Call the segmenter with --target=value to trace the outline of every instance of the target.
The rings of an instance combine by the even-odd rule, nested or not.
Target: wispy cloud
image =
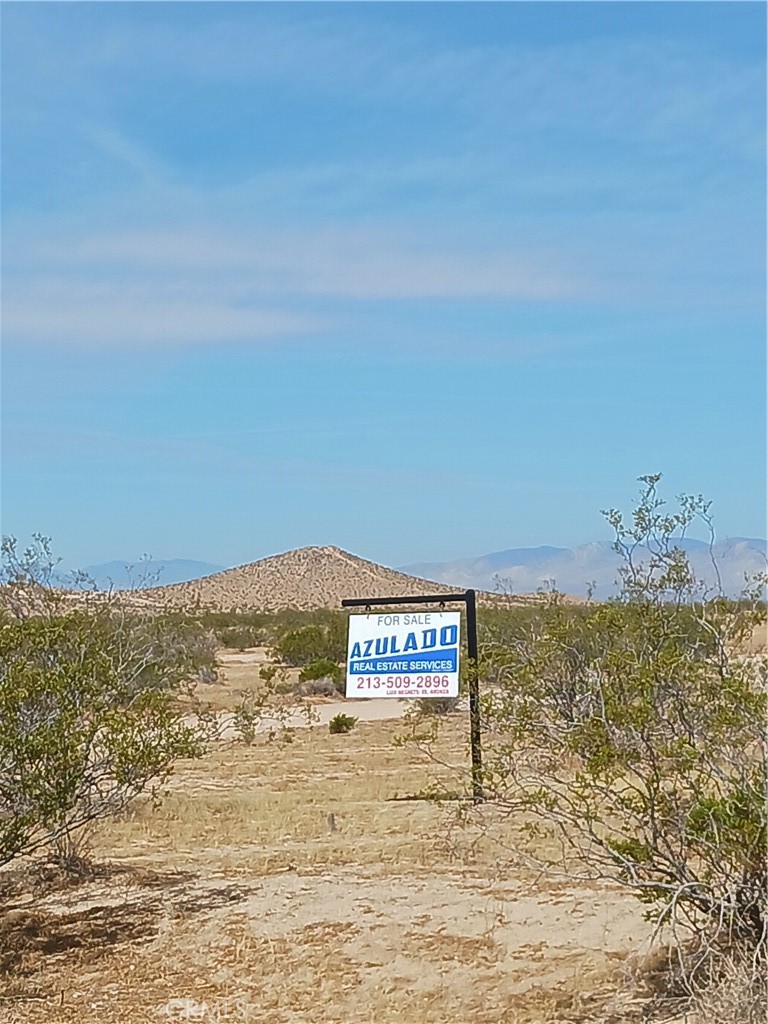
[[[591,303],[614,309],[757,308],[762,299],[759,253],[733,252],[728,229],[708,220],[699,227],[700,251],[691,254],[690,241],[670,219],[613,218],[612,233],[593,228],[590,238],[562,240],[522,236],[505,244],[501,238],[456,237],[456,230],[435,228],[428,234],[403,226],[319,224],[301,229],[253,224],[249,230],[181,221],[175,226],[82,233],[76,226],[52,223],[46,231],[6,231],[6,247],[12,253],[3,282],[3,330],[7,343],[58,343],[70,346],[180,345],[222,341],[247,342],[316,336],[342,325],[353,328],[363,303],[522,303],[575,308]]]
[[[733,178],[732,166],[753,166],[764,150],[763,67],[663,37],[551,39],[533,43],[509,33],[499,41],[467,44],[387,16],[349,17],[331,4],[313,8],[265,5],[212,7],[210,17],[174,17],[149,5],[141,18],[117,5],[108,18],[85,10],[88,33],[56,13],[48,16],[56,31],[39,33],[34,12],[25,26],[24,62],[9,52],[15,86],[15,131],[62,125],[63,176],[72,175],[69,220],[45,207],[34,226],[30,200],[5,215],[5,338],[92,345],[274,339],[310,335],[356,317],[363,302],[504,303],[707,306],[762,302],[762,277],[742,239],[761,235],[740,222],[755,206],[732,182],[756,180],[753,173]],[[272,99],[287,120],[261,149],[249,123]],[[218,115],[234,104],[241,112],[221,157],[199,131],[216,132]],[[310,127],[327,106],[339,114],[339,143]],[[197,101],[210,103],[198,124]],[[307,139],[292,149],[293,131]]]
[[[26,27],[23,66],[17,68],[9,51],[8,60],[22,84],[26,111],[57,119],[68,116],[73,104],[97,123],[115,109],[103,97],[128,91],[162,107],[186,94],[191,103],[211,87],[250,97],[257,103],[273,89],[276,97],[301,95],[378,116],[384,109],[424,126],[422,146],[414,137],[412,155],[481,153],[486,160],[500,154],[517,157],[521,141],[573,131],[594,142],[629,145],[635,157],[644,144],[664,145],[666,156],[701,146],[754,161],[762,159],[765,145],[765,59],[738,60],[699,41],[665,38],[663,15],[654,34],[635,33],[634,38],[600,35],[598,17],[592,37],[569,41],[516,39],[512,32],[492,43],[459,43],[400,19],[346,17],[342,8],[283,8],[218,6],[206,20],[163,17],[148,6],[142,20],[118,11],[108,20],[92,17],[87,30],[61,22],[52,37],[40,32],[33,18]],[[132,160],[140,174],[147,171],[141,152],[113,125],[94,131],[93,141],[114,158]]]
[[[764,122],[763,106],[754,100],[764,91],[765,68],[758,62],[744,65],[689,42],[685,47],[660,35],[622,39],[598,35],[575,42],[550,41],[533,47],[509,41],[480,45],[452,45],[412,27],[409,32],[380,20],[371,24],[341,22],[330,13],[314,13],[278,22],[259,19],[246,28],[241,20],[222,16],[215,26],[179,28],[157,25],[151,35],[125,32],[120,45],[101,66],[124,70],[139,62],[144,67],[171,68],[179,75],[235,84],[271,83],[309,89],[318,95],[358,102],[407,104],[410,108],[450,110],[468,128],[473,123],[476,131],[504,124],[505,135],[496,139],[497,146],[529,129],[547,131],[556,126],[577,124],[595,134],[634,140],[662,136],[678,145],[704,135],[711,144],[755,157],[763,150]]]
[[[192,344],[215,341],[258,341],[314,332],[324,325],[321,318],[287,310],[238,307],[229,294],[191,292],[183,285],[174,286],[148,281],[142,283],[96,282],[67,276],[59,278],[41,278],[7,286],[3,307],[3,331],[8,343],[36,343],[94,347]]]
[[[185,227],[162,230],[132,231],[53,239],[21,240],[14,246],[19,265],[31,268],[44,266],[64,272],[78,267],[82,273],[116,273],[127,279],[161,272],[171,279],[176,274],[226,275],[232,286],[259,294],[321,295],[360,298],[507,298],[511,299],[574,298],[588,290],[588,283],[575,268],[568,268],[556,254],[525,245],[502,245],[489,239],[483,244],[468,238],[463,245],[448,232],[434,232],[425,239],[417,230],[386,228],[382,226],[291,228],[276,229],[255,225],[251,232]]]
[[[142,183],[153,188],[161,187],[173,177],[172,169],[168,163],[163,161],[146,146],[142,146],[112,125],[108,125],[94,121],[86,121],[81,126],[81,132],[84,139],[109,159],[133,172]]]
[[[16,271],[6,277],[3,325],[8,340],[114,345],[132,343],[173,344],[223,340],[252,340],[315,332],[332,323],[328,310],[313,311],[312,304],[329,300],[450,300],[563,301],[588,297],[592,286],[581,274],[547,262],[547,255],[494,247],[463,249],[450,239],[425,241],[413,233],[371,228],[353,230],[330,228],[303,231],[260,231],[253,235],[205,230],[130,231],[77,238],[68,234],[52,239],[27,237],[14,243]],[[343,317],[353,315],[348,306]]]

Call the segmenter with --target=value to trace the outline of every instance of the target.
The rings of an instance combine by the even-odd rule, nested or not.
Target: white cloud
[[[88,222],[57,223],[45,209],[44,226],[35,228],[24,205],[5,226],[5,333],[8,340],[117,345],[276,338],[327,329],[329,304],[351,320],[364,301],[594,302],[639,306],[763,302],[751,252],[737,247],[739,198],[728,195],[729,173],[688,159],[658,161],[670,148],[720,144],[747,152],[750,139],[764,136],[758,92],[763,70],[658,39],[592,39],[570,44],[456,46],[383,18],[347,19],[324,6],[296,17],[287,6],[279,15],[257,5],[248,17],[226,6],[194,28],[187,21],[109,19],[109,27],[61,39],[26,40],[39,116],[60,122],[58,103],[78,110],[90,145],[84,164],[103,162],[102,186],[80,207]],[[135,118],[129,130],[111,120],[115,106],[101,98],[130,95],[132,81],[166,83],[174,96],[212,80],[232,89],[284,87],[322,103],[341,100],[362,110],[431,117],[423,144],[379,154],[254,172],[252,158],[233,168],[225,184],[191,185],[197,172],[181,158],[152,152],[163,143]],[[134,184],[130,191],[115,183],[120,168]],[[53,87],[54,73],[68,78],[60,92]]]
[[[78,236],[65,231],[57,237],[29,236],[8,243],[16,264],[33,272],[35,268],[100,275],[110,273],[131,277],[161,273],[166,281],[194,275],[228,275],[229,287],[272,293],[320,294],[362,298],[394,297],[506,298],[575,297],[588,286],[579,272],[564,268],[562,257],[524,244],[504,246],[493,240],[469,239],[464,242],[436,229],[424,236],[419,231],[378,226],[293,228],[278,229],[255,226],[248,231],[188,227],[129,231]]]
[[[172,170],[169,165],[162,161],[146,147],[140,145],[113,126],[109,126],[96,122],[86,122],[81,129],[86,140],[112,160],[126,167],[133,172],[149,187],[161,187],[172,175]]]
[[[8,342],[55,343],[78,346],[167,345],[191,344],[222,340],[245,341],[271,339],[315,331],[323,324],[321,318],[283,310],[264,308],[238,308],[227,295],[200,295],[191,290],[184,294],[152,282],[137,284],[112,282],[101,284],[82,279],[63,278],[57,279],[45,278],[10,284],[6,282],[3,306],[3,331]]]
[[[313,304],[345,301],[342,317],[354,315],[354,302],[368,300],[452,300],[561,301],[590,293],[590,283],[549,262],[546,255],[489,246],[460,247],[453,239],[423,239],[408,231],[327,228],[313,230],[233,232],[206,229],[142,230],[75,236],[65,229],[53,237],[22,237],[7,243],[16,267],[4,277],[3,329],[8,340],[114,345],[136,343],[173,344],[223,340],[254,340],[317,332],[332,323],[328,312],[312,313]]]

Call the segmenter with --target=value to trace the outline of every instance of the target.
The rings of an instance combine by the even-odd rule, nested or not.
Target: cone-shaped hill
[[[338,608],[343,598],[424,595],[456,592],[456,588],[410,576],[358,557],[333,546],[315,546],[296,549],[193,581],[151,589],[152,596],[173,605],[189,607],[196,605],[223,610],[233,609],[271,611],[289,608],[304,610],[323,608]]]

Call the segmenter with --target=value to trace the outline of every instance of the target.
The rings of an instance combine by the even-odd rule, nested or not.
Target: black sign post
[[[480,714],[476,603],[476,591],[470,588],[463,593],[405,597],[363,598],[344,599],[341,603],[342,607],[366,607],[390,605],[398,605],[463,603],[466,607],[467,651],[470,664],[469,684],[470,740],[471,751],[473,800],[477,805],[485,800],[483,787]]]

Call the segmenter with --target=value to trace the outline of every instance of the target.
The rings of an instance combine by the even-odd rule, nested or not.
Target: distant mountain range
[[[373,564],[334,547],[301,549],[232,569],[192,559],[142,559],[134,563],[119,560],[85,567],[84,571],[99,589],[130,589],[165,588],[215,577],[204,585],[205,592],[231,591],[250,605],[258,597],[271,605],[275,594],[284,590],[283,573],[320,578],[326,583],[340,576],[346,579],[352,562],[364,578],[400,586],[399,574],[430,580],[454,589],[474,589],[522,595],[532,594],[553,583],[559,591],[583,598],[590,587],[597,600],[616,595],[620,560],[609,542],[594,542],[571,548],[548,546],[509,549],[457,561],[413,563],[393,570]],[[713,551],[724,592],[735,597],[744,589],[745,578],[768,568],[768,546],[763,539],[733,538],[717,542]],[[697,576],[714,586],[716,579],[708,543],[689,538],[676,542],[685,550]],[[59,575],[61,582],[66,585],[64,573]]]
[[[470,587],[491,591],[526,594],[548,586],[552,581],[560,592],[585,597],[590,585],[596,598],[605,599],[616,594],[620,559],[609,542],[593,542],[573,548],[562,548],[547,546],[504,550],[477,557],[453,561],[417,563],[399,567],[402,572],[432,579],[463,589]],[[717,542],[710,554],[709,544],[695,539],[685,538],[675,543],[686,552],[696,576],[713,586],[716,582],[716,572],[711,559],[714,554],[723,590],[731,596],[737,596],[745,587],[745,578],[768,568],[768,546],[765,540],[749,538],[733,538]]]
[[[144,589],[150,587],[170,585],[194,580],[223,571],[223,567],[200,561],[185,559],[157,560],[151,559],[142,559],[133,563],[119,560],[88,566],[82,570],[96,585],[99,590]],[[59,574],[64,583],[66,574]]]

